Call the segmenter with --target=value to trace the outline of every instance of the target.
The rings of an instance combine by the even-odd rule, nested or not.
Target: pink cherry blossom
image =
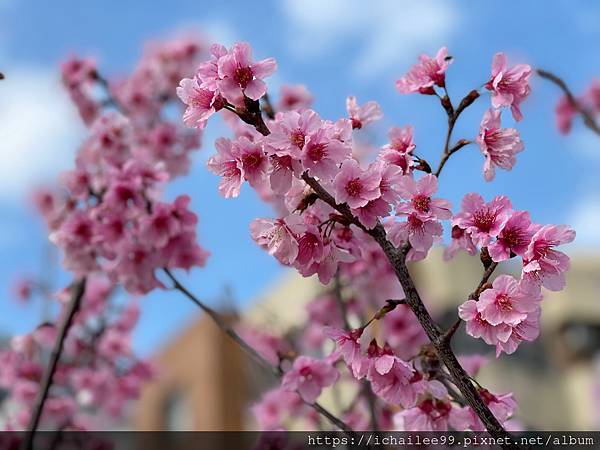
[[[477,309],[481,314],[481,318],[494,326],[504,323],[511,325],[517,325],[527,317],[528,313],[535,311],[538,308],[541,297],[524,292],[520,287],[519,282],[509,275],[502,275],[494,280],[491,289],[484,290],[480,295],[477,305]]]
[[[411,215],[422,221],[449,219],[452,215],[450,203],[446,200],[442,199],[432,198],[432,195],[437,192],[438,186],[437,178],[433,175],[427,174],[417,181],[411,176],[404,176],[398,184],[397,189],[400,194],[406,201],[398,205],[396,209],[398,215]]]
[[[565,285],[565,272],[570,268],[570,260],[568,256],[562,252],[555,249],[556,246],[572,242],[575,238],[576,232],[566,225],[545,225],[538,228],[532,238],[526,251],[523,256],[523,278],[526,283],[534,288],[541,286],[553,291],[557,291],[563,289]]]
[[[529,213],[526,211],[517,211],[511,213],[511,215],[504,225],[496,240],[488,245],[490,255],[494,261],[499,262],[510,258],[514,255],[523,256],[530,243],[534,233],[534,229],[532,226]]]
[[[493,59],[491,77],[485,87],[492,92],[492,104],[494,108],[509,107],[515,120],[519,121],[523,118],[520,109],[520,105],[530,93],[531,89],[528,82],[532,72],[530,65],[520,64],[510,68],[508,66],[506,55],[503,53],[496,53]]]
[[[357,161],[351,159],[344,161],[340,169],[333,182],[336,202],[340,204],[345,202],[352,208],[357,208],[365,206],[368,202],[376,199],[380,197],[380,192],[379,187],[381,180],[381,176],[378,170],[365,170],[361,169]]]
[[[414,214],[410,214],[405,221],[387,223],[386,228],[388,232],[388,239],[399,249],[407,240],[411,245],[413,250],[420,252],[427,253],[433,244],[434,240],[442,235],[443,229],[441,223],[435,220],[422,220]]]
[[[309,139],[304,146],[301,157],[302,164],[311,176],[315,176],[327,181],[332,180],[338,172],[338,164],[349,158],[351,152],[349,146],[339,140],[334,136],[336,129],[332,126],[321,128],[311,135]]]
[[[486,404],[501,424],[506,427],[506,423],[513,415],[517,407],[516,402],[512,393],[495,395],[485,389],[479,389],[479,393]],[[476,414],[469,406],[455,407],[451,411],[449,424],[456,430],[486,431],[485,427]]]
[[[269,250],[267,251],[276,258],[283,264],[290,265],[295,261],[298,255],[298,236],[304,230],[301,217],[297,215],[291,215],[285,218],[275,220],[265,219],[255,219],[250,225],[251,234],[253,239],[262,247]]]
[[[285,373],[282,382],[282,387],[289,391],[297,391],[304,401],[310,403],[314,403],[321,393],[322,389],[333,384],[337,379],[339,375],[338,371],[333,367],[325,362],[317,359],[305,356],[299,356],[295,360],[291,369]]]
[[[394,421],[396,425],[398,431],[448,431],[448,423],[453,407],[449,401],[445,400],[431,399],[429,398],[422,401],[415,407],[401,411],[394,416]]]
[[[469,255],[474,256],[477,252],[477,248],[473,242],[471,235],[462,228],[456,225],[453,225],[451,233],[451,242],[449,246],[445,248],[444,253],[444,260],[448,261],[454,257],[460,250],[466,251]]]
[[[445,73],[448,67],[452,63],[452,58],[448,56],[448,52],[446,47],[442,47],[437,53],[434,59],[425,54],[420,55],[418,63],[412,66],[408,73],[401,78],[396,83],[396,87],[401,94],[418,92],[424,94],[435,94],[434,85],[445,88]]]
[[[401,167],[404,174],[410,173],[414,164],[412,152],[416,146],[413,142],[413,129],[410,125],[402,128],[396,127],[391,128],[388,134],[389,135],[390,143],[383,146],[378,158],[389,164],[392,164]]]
[[[510,336],[512,330],[509,325],[502,323],[498,325],[492,325],[483,318],[475,300],[468,300],[459,306],[459,317],[466,322],[466,333],[475,338],[482,338],[488,345],[495,345],[499,342],[506,342]]]
[[[239,195],[242,184],[244,180],[244,175],[241,164],[234,153],[230,139],[220,138],[214,143],[217,150],[217,155],[213,156],[209,159],[207,164],[210,171],[217,175],[222,177],[219,187],[219,191],[225,198],[236,197]]]
[[[344,331],[331,327],[325,327],[324,332],[327,336],[335,341],[338,350],[346,363],[354,373],[362,365],[364,357],[361,354],[360,338],[363,332],[361,328],[348,331]]]
[[[220,78],[217,84],[223,96],[233,104],[243,104],[242,97],[244,95],[256,101],[266,93],[266,85],[263,79],[271,75],[276,69],[276,63],[273,58],[269,58],[256,62],[252,62],[252,51],[250,45],[246,43],[236,43],[226,55],[221,56],[218,60],[218,74]]]
[[[390,204],[382,198],[378,198],[370,201],[364,206],[358,208],[352,209],[352,213],[357,217],[361,224],[365,226],[368,230],[374,228],[380,218],[388,216],[391,210]]]
[[[383,113],[378,103],[374,101],[368,101],[362,106],[358,105],[356,97],[352,96],[348,96],[346,102],[346,108],[352,123],[352,129],[359,129],[368,124],[379,120],[383,117]]]
[[[197,127],[203,129],[211,115],[222,107],[222,101],[219,96],[213,91],[207,89],[201,88],[197,79],[192,79],[186,78],[181,81],[180,85],[177,89],[177,94],[183,103],[188,105],[183,117],[184,123],[190,127]]]
[[[479,246],[485,246],[489,244],[494,237],[498,236],[504,225],[510,216],[512,206],[510,200],[504,196],[498,196],[488,203],[485,202],[481,195],[474,193],[470,193],[465,195],[462,201],[462,208],[460,213],[455,216],[452,221],[452,226],[458,226],[470,234],[475,244]]]
[[[264,142],[265,150],[268,154],[274,154],[280,156],[289,156],[295,159],[299,159],[309,137],[321,127],[322,122],[318,114],[311,110],[306,110],[302,112],[292,111],[284,113],[278,113],[271,127],[271,133],[266,137]]]
[[[406,408],[414,405],[416,398],[416,393],[413,389],[410,383],[414,370],[410,365],[393,354],[392,350],[386,345],[382,350],[372,343],[369,349],[370,365],[367,377],[371,383],[373,392],[389,403],[394,404],[399,404]]]
[[[511,354],[516,351],[521,342],[526,341],[531,342],[538,338],[540,331],[540,322],[541,308],[538,307],[527,315],[526,318],[519,322],[518,324],[510,326],[510,334],[506,340],[499,340],[496,344],[496,357],[499,357],[501,353]]]
[[[577,116],[578,112],[576,107],[570,99],[566,96],[562,96],[557,103],[555,109],[555,117],[556,125],[558,129],[561,134],[567,134],[570,132],[574,118]]]
[[[276,430],[282,427],[284,420],[288,417],[294,417],[304,406],[302,400],[296,392],[291,392],[283,388],[279,387],[265,393],[259,403],[252,406],[252,411],[256,418],[261,430]]]
[[[310,108],[314,100],[313,97],[304,85],[282,85],[280,92],[280,97],[278,103],[278,111],[287,111],[296,110],[298,111]]]
[[[501,128],[500,110],[488,109],[485,114],[482,121],[479,135],[477,141],[483,154],[486,159],[484,165],[484,176],[487,182],[494,179],[496,166],[506,170],[511,170],[516,162],[516,153],[521,152],[524,147],[517,130],[512,128]]]

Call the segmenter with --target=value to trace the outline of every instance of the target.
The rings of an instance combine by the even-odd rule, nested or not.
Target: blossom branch
[[[44,373],[37,396],[32,411],[31,416],[26,435],[21,447],[24,450],[33,450],[33,440],[41,419],[45,403],[48,397],[52,382],[55,373],[64,347],[64,343],[74,318],[80,307],[82,299],[85,293],[86,282],[86,278],[82,278],[73,284],[71,288],[71,297],[63,320],[58,329],[58,334],[51,353],[49,362]]]
[[[579,103],[563,79],[548,71],[541,69],[537,69],[537,74],[542,78],[551,82],[560,88],[573,108],[582,116],[585,125],[591,130],[598,135],[600,135],[600,123],[598,123],[591,112],[586,108],[582,106],[580,102]]]
[[[175,289],[179,291],[207,314],[216,325],[230,337],[247,353],[260,365],[272,374],[277,378],[282,378],[283,372],[280,367],[275,367],[266,360],[235,331],[221,316],[221,315],[200,300],[184,286],[178,280],[169,269],[164,268],[163,271],[173,283]],[[348,425],[330,412],[317,402],[313,403],[304,401],[306,404],[322,415],[334,425],[343,431],[350,434],[354,434],[354,430]]]

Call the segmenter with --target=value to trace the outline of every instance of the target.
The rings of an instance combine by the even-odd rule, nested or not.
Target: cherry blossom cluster
[[[517,280],[511,275],[502,275],[495,279],[491,287],[481,292],[478,299],[469,299],[459,307],[460,317],[467,322],[467,331],[471,336],[483,339],[486,343],[496,346],[496,352],[513,353],[522,341],[534,341],[539,335],[540,302],[542,298],[542,287],[554,291],[562,290],[565,285],[565,273],[569,268],[569,257],[555,247],[572,242],[576,233],[568,226],[542,225],[532,223],[528,211],[513,211],[510,200],[504,196],[498,196],[487,203],[479,194],[471,193],[464,197],[461,211],[452,218],[452,244],[445,250],[447,259],[461,249],[472,255],[478,253],[478,247],[489,259],[486,264],[496,264],[519,256],[522,261],[521,279]]]
[[[200,65],[193,77],[181,80],[178,95],[187,106],[183,119],[188,126],[203,129],[214,112],[221,111],[234,136],[216,139],[216,154],[208,160],[208,169],[221,178],[218,191],[226,198],[238,197],[245,182],[276,210],[277,218],[257,218],[249,225],[252,238],[283,265],[296,268],[302,276],[316,275],[328,290],[308,305],[306,325],[293,333],[296,338],[255,332],[245,335],[266,360],[283,371],[282,385],[268,392],[253,410],[262,429],[281,429],[289,418],[305,417],[310,425],[314,411],[306,407],[316,401],[324,389],[346,382],[355,387],[356,399],[346,410],[342,418],[357,429],[369,429],[369,411],[385,429],[416,430],[484,430],[484,426],[472,409],[456,397],[453,381],[429,345],[425,333],[403,301],[404,295],[388,257],[372,236],[380,231],[397,250],[405,252],[408,261],[422,261],[436,242],[441,242],[446,221],[450,223],[452,242],[445,252],[447,260],[460,250],[480,256],[490,275],[459,309],[460,318],[467,322],[467,333],[496,347],[497,354],[514,352],[521,341],[533,341],[538,335],[542,288],[561,290],[569,257],[555,248],[575,239],[570,227],[532,224],[528,211],[514,211],[509,199],[500,195],[487,204],[479,194],[466,194],[460,213],[453,213],[450,202],[437,196],[438,178],[427,161],[416,155],[412,126],[391,127],[388,142],[370,159],[361,153],[355,134],[384,115],[374,100],[361,105],[354,96],[346,99],[348,117],[333,121],[325,119],[310,108],[310,94],[298,88],[296,96],[306,101],[289,101],[289,89],[274,109],[263,80],[275,71],[275,60],[252,61],[249,44],[239,43],[228,49],[218,44],[211,47],[212,59]],[[481,86],[490,93],[491,107],[485,112],[478,135],[472,140],[461,139],[451,148],[449,136],[460,113],[482,95],[475,89],[455,107],[449,99],[445,78],[452,59],[443,47],[434,58],[424,55],[395,85],[400,92],[438,96],[448,115],[450,126],[443,162],[467,143],[476,142],[485,158],[484,178],[491,182],[498,167],[509,171],[516,163],[516,154],[524,149],[518,130],[501,127],[501,109],[510,108],[514,120],[522,121],[521,103],[530,95],[530,65],[509,66],[505,54],[495,54],[489,79]],[[494,394],[479,386],[479,396],[502,424],[508,427],[517,404],[511,394]],[[499,262],[518,257],[523,261],[521,278],[501,274],[491,285],[487,280]],[[472,377],[482,361],[470,358]],[[379,336],[365,332],[379,322]],[[331,339],[336,343],[334,352],[325,351]],[[365,382],[375,399],[363,394]],[[353,328],[350,323],[365,324]]]
[[[36,202],[48,225],[51,240],[64,252],[64,267],[79,276],[99,271],[105,273],[115,282],[120,282],[130,293],[143,294],[162,285],[155,275],[156,270],[162,268],[190,268],[204,265],[208,254],[196,242],[196,216],[189,208],[190,198],[182,195],[172,202],[160,201],[161,190],[168,181],[189,171],[191,152],[200,146],[200,130],[191,130],[165,118],[178,81],[197,60],[201,47],[194,40],[182,39],[150,47],[130,77],[112,83],[101,78],[90,60],[72,59],[63,65],[63,80],[70,92],[82,91],[100,79],[105,86],[105,97],[93,100],[96,112],[92,118],[86,115],[87,108],[74,97],[84,120],[89,124],[89,134],[77,153],[75,168],[63,174],[60,189],[38,193]]]
[[[148,362],[137,358],[131,347],[131,333],[138,320],[139,310],[137,301],[117,302],[111,299],[116,287],[107,277],[95,276],[88,280],[80,311],[75,316],[74,323],[66,339],[64,348],[42,416],[42,427],[52,429],[89,430],[115,423],[121,417],[128,402],[138,398],[142,384],[152,378],[154,370]],[[68,289],[45,301],[59,302],[60,309],[55,322],[45,322],[29,334],[13,337],[9,348],[0,350],[0,387],[9,393],[2,408],[7,414],[8,420],[4,425],[5,430],[20,430],[26,428],[39,390],[45,362],[53,348],[57,333],[59,320],[66,312],[70,295]]]
[[[576,116],[580,114],[580,110],[586,111],[593,117],[600,117],[600,79],[594,79],[590,85],[583,94],[571,100],[567,95],[563,95],[559,100],[555,109],[556,125],[561,134],[567,134],[571,131],[573,122]]]

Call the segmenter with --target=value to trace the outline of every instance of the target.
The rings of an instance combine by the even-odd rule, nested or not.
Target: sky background
[[[292,0],[251,2],[171,0],[167,2],[64,0],[60,2],[0,0],[0,69],[8,78],[0,83],[0,287],[4,290],[0,307],[0,336],[26,332],[40,321],[40,304],[20,305],[10,298],[10,287],[19,274],[38,273],[47,267],[48,244],[43,225],[27,203],[27,195],[36,184],[54,179],[69,166],[85,131],[59,82],[57,64],[71,53],[95,56],[102,71],[109,76],[127,73],[139,58],[144,42],[192,29],[227,45],[241,39],[252,43],[257,58],[276,57],[279,69],[268,81],[273,94],[282,83],[304,83],[316,98],[314,108],[325,118],[336,119],[345,115],[345,97],[355,94],[361,103],[372,99],[380,102],[386,117],[367,132],[379,144],[385,143],[388,127],[414,124],[418,155],[437,164],[445,131],[445,114],[433,97],[398,95],[393,82],[405,72],[421,52],[432,54],[445,44],[455,59],[446,77],[450,93],[454,100],[488,80],[492,55],[504,50],[512,61],[523,62],[559,73],[577,93],[585,89],[593,77],[600,76],[600,2],[586,1],[426,1]],[[555,130],[553,112],[558,93],[556,87],[534,78],[532,96],[523,106],[525,119],[517,125],[526,146],[513,172],[499,171],[494,183],[485,183],[481,174],[482,157],[475,145],[465,148],[445,166],[440,193],[458,207],[465,192],[478,191],[488,198],[500,194],[509,195],[515,208],[531,210],[534,221],[545,223],[570,223],[579,233],[572,252],[596,252],[600,247],[600,177],[600,140],[578,124],[571,135],[563,137]],[[199,240],[212,254],[206,269],[192,271],[185,281],[201,297],[218,306],[226,286],[231,288],[236,305],[244,309],[283,273],[281,268],[249,239],[248,224],[252,218],[271,214],[247,188],[237,200],[224,200],[217,195],[218,179],[207,171],[204,164],[221,129],[210,125],[190,175],[170,185],[167,196],[189,193],[200,219]],[[135,347],[146,355],[196,317],[194,307],[172,293],[156,292],[142,300],[143,315],[134,337]],[[488,100],[487,95],[465,113],[455,131],[455,138],[474,138]],[[58,284],[69,279],[57,269],[53,275]],[[503,114],[504,126],[514,126],[508,114]]]

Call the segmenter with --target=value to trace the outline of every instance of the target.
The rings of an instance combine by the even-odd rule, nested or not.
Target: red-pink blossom
[[[435,94],[434,85],[445,88],[445,73],[448,67],[452,63],[452,58],[448,54],[447,47],[442,47],[433,58],[425,54],[420,55],[418,63],[411,67],[408,73],[401,78],[396,83],[396,87],[401,94],[418,92],[424,94]]]
[[[507,275],[501,275],[493,281],[492,288],[484,290],[480,295],[477,305],[477,309],[481,314],[482,319],[495,326],[504,323],[510,325],[517,325],[527,317],[528,313],[535,311],[538,308],[541,296],[525,292],[521,288],[519,282],[511,276]]]
[[[297,215],[289,215],[288,217],[274,220],[268,219],[256,219],[250,223],[250,229],[252,238],[262,247],[268,250],[268,253],[276,258],[283,264],[288,265],[292,264],[296,259],[298,255],[298,238],[301,232],[305,229],[301,217]]]
[[[422,221],[439,220],[449,219],[452,215],[450,203],[444,199],[431,198],[436,191],[437,193],[438,185],[437,178],[433,175],[427,174],[416,182],[412,176],[408,175],[403,177],[396,188],[400,195],[405,201],[396,206],[397,215],[404,216],[408,216],[412,215]]]
[[[473,242],[471,235],[462,228],[454,224],[451,231],[451,241],[450,245],[445,248],[444,253],[444,260],[448,261],[454,257],[458,251],[462,250],[466,251],[469,255],[474,256],[477,252],[477,248]]]
[[[312,134],[304,146],[301,155],[301,160],[304,167],[312,177],[314,176],[326,181],[332,180],[338,172],[338,165],[350,157],[351,151],[350,147],[338,139],[336,135],[340,130],[334,125],[328,125],[318,129],[315,133]]]
[[[485,87],[492,92],[492,104],[494,108],[509,107],[515,120],[519,121],[523,118],[520,109],[520,105],[530,93],[529,79],[532,73],[530,65],[520,64],[510,68],[508,66],[506,55],[503,53],[498,53],[493,57],[491,79],[486,83]]]
[[[376,199],[380,197],[380,192],[379,187],[381,180],[381,176],[378,170],[374,169],[366,170],[361,169],[357,161],[353,159],[349,159],[343,162],[339,171],[335,177],[333,183],[335,197],[337,204],[346,203],[352,208],[357,208],[365,206],[368,202]]]
[[[477,141],[485,158],[483,170],[486,181],[490,181],[494,179],[496,166],[506,170],[511,170],[516,162],[516,154],[522,151],[524,147],[517,130],[512,128],[501,128],[501,110],[488,109],[485,113],[481,123],[480,132]]]
[[[409,174],[414,164],[412,153],[416,146],[413,142],[413,129],[410,125],[405,127],[392,127],[388,134],[390,142],[383,146],[378,156],[378,158],[388,163],[401,167],[404,174]]]
[[[398,431],[419,431],[423,432],[430,431],[447,431],[449,421],[453,407],[451,401],[433,398],[426,398],[414,407],[401,411],[394,416],[394,422]]]
[[[427,253],[433,244],[434,240],[442,235],[443,231],[441,223],[436,220],[422,220],[414,214],[410,214],[405,221],[391,222],[385,224],[389,240],[399,249],[407,240],[411,245],[413,250],[420,252]]]
[[[266,93],[266,85],[263,79],[271,75],[276,69],[276,63],[273,58],[269,58],[256,62],[252,62],[252,51],[249,43],[236,43],[229,51],[229,52],[218,59],[218,74],[220,79],[217,83],[219,89],[222,95],[230,102],[237,105],[243,105],[243,96],[246,96],[256,101]]]
[[[225,198],[236,197],[239,195],[242,184],[244,180],[244,174],[242,170],[242,166],[238,160],[233,148],[230,140],[225,138],[220,138],[215,141],[215,146],[217,150],[217,154],[211,157],[208,161],[207,165],[210,171],[217,175],[222,177],[219,187],[219,191]]]
[[[454,216],[452,223],[453,226],[458,226],[466,231],[472,238],[474,243],[479,246],[485,246],[489,244],[494,237],[498,236],[504,225],[510,216],[512,209],[511,201],[506,196],[497,196],[488,203],[477,193],[469,193],[464,196],[461,204],[462,208],[460,213]]]
[[[222,107],[222,101],[217,93],[208,89],[201,88],[197,79],[184,78],[177,89],[177,94],[181,101],[187,105],[186,111],[183,116],[183,120],[186,125],[190,127],[204,128],[208,118]]]
[[[323,361],[306,356],[300,356],[295,359],[292,367],[284,376],[282,382],[282,387],[289,391],[297,391],[304,401],[314,403],[321,393],[322,389],[333,384],[339,378],[339,373],[335,368]]]
[[[494,261],[498,262],[506,260],[515,255],[523,256],[529,245],[535,231],[531,223],[530,216],[527,211],[516,211],[511,214],[498,235],[496,240],[488,245],[488,250],[490,255]]]
[[[566,225],[545,225],[538,228],[532,238],[526,251],[523,256],[523,277],[525,282],[533,288],[541,286],[553,291],[558,291],[564,288],[565,284],[565,273],[570,267],[570,258],[564,253],[555,249],[556,246],[572,242],[575,238],[576,232]]]
[[[280,96],[277,105],[279,111],[288,111],[295,110],[299,111],[310,108],[314,100],[313,97],[304,85],[282,85],[280,89]]]
[[[576,107],[570,99],[566,96],[562,96],[558,101],[555,108],[555,119],[556,125],[558,129],[561,134],[567,134],[570,132],[574,118],[577,116],[578,112]]]
[[[368,124],[379,120],[383,117],[383,113],[378,103],[374,101],[369,101],[361,106],[358,105],[356,97],[350,95],[346,100],[346,109],[351,120],[353,129],[359,129]]]

